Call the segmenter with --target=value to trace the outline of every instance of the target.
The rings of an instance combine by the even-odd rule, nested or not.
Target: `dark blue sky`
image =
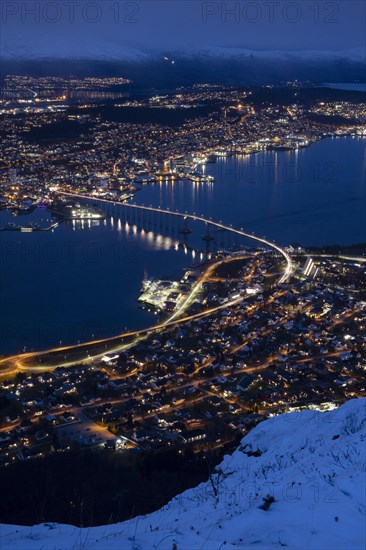
[[[240,47],[257,50],[343,50],[365,47],[365,3],[361,0],[270,0],[211,2],[196,0],[150,0],[126,2],[115,0],[1,0],[1,43],[3,55],[35,53],[53,55],[81,55],[86,52],[97,54],[104,51],[108,55],[133,49],[144,50],[166,50],[194,48],[231,47]]]

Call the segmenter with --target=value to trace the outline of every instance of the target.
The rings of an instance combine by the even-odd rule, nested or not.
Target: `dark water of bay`
[[[115,218],[95,223],[63,223],[52,232],[0,232],[0,299],[1,309],[0,332],[0,354],[7,354],[44,348],[118,334],[125,328],[139,328],[156,322],[155,315],[139,308],[137,301],[144,273],[157,278],[180,276],[184,268],[201,257],[197,253],[194,259],[188,245],[196,246],[198,235],[187,238],[188,250],[178,246],[179,236],[165,236],[156,232],[142,232],[120,222]],[[327,139],[296,152],[268,152],[250,156],[221,159],[205,167],[205,172],[215,176],[215,182],[211,184],[188,181],[158,183],[145,186],[136,196],[136,202],[203,214],[283,244],[298,242],[303,245],[350,244],[366,241],[366,191],[365,187],[366,139],[358,138]],[[51,216],[43,210],[36,210],[30,217],[10,219],[9,212],[0,212],[0,227],[10,221],[21,224]]]
[[[246,156],[219,158],[215,164],[206,164],[205,173],[214,175],[216,181],[212,184],[187,182],[161,183],[147,187],[136,197],[140,204],[158,204],[183,211],[195,212],[245,229],[283,244],[297,242],[303,245],[352,244],[366,241],[366,138],[341,137],[323,140],[309,147],[294,151],[268,152]]]

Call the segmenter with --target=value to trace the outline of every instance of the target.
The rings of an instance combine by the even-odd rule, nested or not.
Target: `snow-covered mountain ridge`
[[[61,49],[58,43],[49,43],[46,48],[41,38],[30,41],[23,41],[19,39],[1,39],[0,58],[7,60],[78,60],[88,60],[133,63],[165,61],[170,59],[183,60],[217,61],[221,60],[242,61],[253,59],[257,60],[300,61],[333,61],[342,60],[350,62],[364,63],[366,58],[366,49],[362,47],[340,50],[258,50],[236,47],[188,48],[184,50],[177,50],[166,52],[129,47],[112,42],[105,42],[101,44],[91,45],[80,40],[76,37],[70,37]]]
[[[152,549],[167,550],[272,549],[283,547],[292,550],[362,550],[366,545],[366,398],[349,401],[331,412],[304,411],[274,417],[260,424],[246,436],[233,454],[226,456],[208,481],[177,496],[159,511],[118,524],[82,529],[66,525],[46,524],[30,527],[2,525],[0,532],[0,546],[2,550],[72,550],[76,549],[101,550],[139,550]]]
[[[281,60],[286,61],[299,59],[297,60],[329,61],[342,59],[355,62],[364,62],[366,58],[366,49],[362,47],[343,50],[257,50],[234,47],[217,47],[213,48],[191,49],[176,52],[177,57],[198,58],[200,57],[210,59],[210,58],[225,59],[242,59],[253,58],[265,60]]]

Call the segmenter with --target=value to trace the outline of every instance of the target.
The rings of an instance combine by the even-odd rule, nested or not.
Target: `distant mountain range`
[[[250,59],[291,61],[296,59],[310,61],[343,60],[353,62],[366,62],[366,49],[361,47],[347,50],[253,50],[245,48],[231,47],[222,47],[168,51],[166,53],[158,51],[147,51],[135,48],[128,48],[112,43],[106,43],[93,47],[86,45],[81,41],[75,41],[71,39],[64,42],[61,49],[57,44],[49,43],[46,48],[43,43],[14,41],[10,43],[4,40],[1,42],[0,57],[5,60],[43,60],[60,59],[107,61],[118,62],[118,61],[131,63],[162,60],[163,61],[185,59],[218,60],[222,59],[231,60],[246,60]]]
[[[152,58],[151,54],[147,54],[140,50],[131,48],[120,48],[116,45],[106,44],[102,47],[98,46],[94,47],[86,46],[80,41],[74,42],[71,38],[63,44],[61,50],[56,44],[50,43],[45,48],[44,44],[32,42],[33,43],[12,42],[2,41],[0,52],[0,57],[5,60],[82,60],[134,62],[139,61],[145,61]]]
[[[282,61],[299,59],[302,60],[314,60],[318,61],[337,60],[345,60],[355,62],[365,62],[366,58],[366,48],[354,48],[347,50],[293,50],[289,51],[283,50],[253,50],[242,48],[231,48],[215,47],[217,48],[198,49],[194,49],[183,51],[178,51],[172,54],[179,58],[236,59],[238,60],[243,59],[278,60]]]
[[[66,76],[125,76],[133,81],[136,88],[145,88],[173,89],[178,86],[189,86],[195,83],[217,83],[232,86],[259,85],[297,80],[315,83],[332,82],[366,82],[366,54],[364,48],[356,48],[338,51],[288,51],[278,50],[268,51],[239,48],[211,48],[168,51],[146,51],[140,48],[124,47],[111,43],[91,47],[87,44],[70,39],[65,42],[61,49],[54,44],[49,44],[47,49],[39,42],[26,43],[2,41],[0,50],[1,54],[2,75],[11,74],[55,75]]]

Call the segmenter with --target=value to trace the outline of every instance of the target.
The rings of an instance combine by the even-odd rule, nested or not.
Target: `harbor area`
[[[144,307],[154,309],[160,312],[164,311],[169,312],[174,311],[181,301],[183,301],[187,296],[190,289],[190,284],[186,282],[182,282],[166,280],[144,279],[142,286],[141,293],[138,300]]]

